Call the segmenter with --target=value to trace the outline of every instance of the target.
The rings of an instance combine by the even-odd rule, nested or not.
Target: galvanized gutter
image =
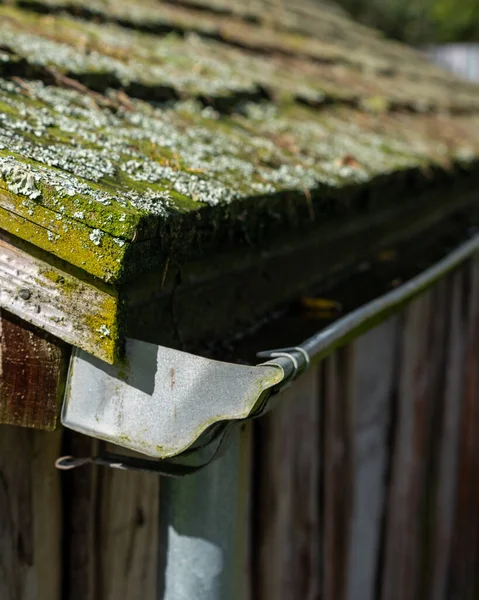
[[[311,363],[317,363],[336,349],[384,320],[448,274],[479,250],[479,234],[454,250],[449,255],[407,282],[378,298],[364,305],[332,323],[324,329],[293,348],[261,352],[257,356],[275,358],[275,362],[279,364],[287,371],[295,370],[295,366],[289,358],[289,369],[287,365],[288,355],[293,356],[297,365],[296,370],[300,371]],[[284,354],[280,360],[278,353]]]
[[[144,454],[145,458],[108,454],[95,457],[79,458],[64,457],[56,464],[61,468],[72,468],[84,464],[95,463],[117,468],[151,470],[170,475],[188,475],[217,459],[225,449],[231,427],[246,419],[259,416],[273,407],[278,392],[288,385],[312,363],[318,362],[333,351],[384,320],[449,273],[479,250],[479,233],[431,267],[397,288],[347,314],[297,346],[262,352],[257,356],[270,359],[254,367],[220,362],[136,340],[129,340],[129,370],[123,366],[111,366],[78,350],[73,354],[62,418],[64,425],[80,432]]]

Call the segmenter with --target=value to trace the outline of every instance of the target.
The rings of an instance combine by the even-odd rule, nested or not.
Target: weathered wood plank
[[[467,320],[463,312],[463,304],[466,300],[464,286],[465,272],[461,270],[449,279],[450,293],[450,313],[443,316],[448,320],[448,331],[446,351],[445,380],[443,405],[438,407],[441,411],[435,436],[437,440],[436,448],[437,476],[435,494],[430,503],[431,523],[428,544],[430,548],[430,578],[428,584],[427,597],[433,600],[445,600],[449,597],[447,593],[447,584],[451,554],[453,533],[454,500],[457,481],[458,451],[461,432],[461,422],[460,418],[464,384],[463,380],[465,348],[467,329]]]
[[[85,598],[96,598],[96,591],[98,586],[96,568],[98,549],[98,545],[95,540],[97,507],[97,481],[99,474],[99,468],[92,467],[63,472],[62,481],[64,496],[64,510],[66,515],[64,536],[65,540],[64,566],[65,574],[64,589],[67,600],[81,600]],[[68,431],[65,434],[65,442],[64,451],[73,456],[88,456],[96,453],[99,441]]]
[[[428,86],[418,87],[422,94],[435,99],[442,94],[433,93],[438,88],[430,86],[447,78],[440,70],[424,61],[422,57],[405,46],[392,42],[387,42],[367,28],[359,25],[332,10],[324,3],[318,8],[304,2],[266,2],[262,3],[245,1],[234,6],[227,2],[227,7],[211,6],[210,2],[193,2],[183,1],[174,6],[172,2],[155,2],[143,3],[133,11],[126,0],[106,4],[100,1],[90,1],[87,7],[78,0],[43,1],[35,0],[24,0],[20,3],[45,12],[67,11],[94,20],[119,22],[130,28],[163,34],[169,31],[195,32],[202,36],[218,38],[224,44],[230,44],[266,55],[295,56],[317,60],[322,63],[339,62],[343,68],[352,63],[358,71],[369,69],[369,81],[373,83],[382,71],[391,81],[390,87],[394,89],[401,82],[408,91],[411,84],[409,79],[417,79],[419,75],[428,82]]]
[[[107,469],[99,473],[98,501],[100,508],[96,538],[99,543],[97,570],[99,578],[99,599],[104,600],[115,600],[119,598],[126,600],[157,600],[156,592],[158,575],[159,489],[159,475],[139,472],[125,472]],[[110,450],[118,453],[118,447],[111,447]]]
[[[34,552],[37,577],[34,600],[44,599],[53,600],[61,598],[62,570],[63,565],[62,554],[62,522],[63,513],[60,475],[54,464],[61,452],[62,436],[62,430],[52,432],[32,432],[33,442],[32,447],[33,453],[30,460],[32,487],[32,513],[34,541]]]
[[[460,420],[461,427],[455,503],[454,532],[450,567],[448,597],[454,600],[467,600],[477,598],[479,591],[479,580],[477,576],[477,562],[479,558],[479,485],[478,481],[479,463],[479,298],[479,263],[476,259],[471,265],[469,281],[466,287],[467,301],[466,326],[467,338],[463,372],[464,386]]]
[[[116,293],[113,289],[107,291],[100,289],[48,264],[15,246],[12,237],[0,230],[0,307],[12,312],[28,322],[71,344],[80,348],[108,362],[112,363],[118,351],[118,316],[119,304]]]
[[[0,423],[49,430],[55,429],[61,401],[64,393],[68,357],[70,350],[68,346],[59,340],[0,309]]]
[[[313,369],[298,380],[295,386],[283,393],[282,403],[269,415],[258,421],[256,435],[259,454],[254,461],[258,464],[256,475],[257,491],[256,518],[254,536],[255,568],[255,598],[282,600],[315,600],[319,594],[319,450],[319,374],[317,369]]]
[[[349,560],[352,510],[353,474],[352,452],[353,448],[353,430],[352,405],[353,397],[351,385],[354,368],[354,356],[351,346],[339,350],[326,360],[324,366],[323,417],[323,490],[322,495],[323,509],[322,513],[323,533],[322,561],[323,565],[323,597],[343,600],[346,596],[346,576]]]
[[[352,457],[353,464],[352,519],[350,538],[349,564],[347,570],[347,600],[374,600],[375,594],[376,578],[378,574],[382,522],[386,498],[386,476],[389,454],[389,431],[392,413],[392,405],[396,382],[397,360],[398,318],[392,318],[380,326],[368,332],[352,344],[352,350],[354,354],[354,367],[351,378],[353,422]]]
[[[424,544],[424,528],[430,516],[426,514],[426,500],[431,488],[433,478],[430,472],[431,450],[435,411],[435,401],[443,381],[445,345],[446,285],[442,281],[430,292],[417,299],[404,312],[398,394],[387,514],[384,565],[381,583],[381,599],[386,600],[412,598],[424,588],[427,575],[423,561],[428,561],[427,549]]]
[[[59,473],[55,470],[54,463],[60,449],[60,432],[47,434],[1,425],[0,430],[0,599],[5,600],[61,600],[61,512],[59,488]]]
[[[97,598],[103,600],[115,600],[120,597],[125,600],[157,600],[158,557],[159,477],[153,474],[129,471],[117,471],[101,468],[89,468],[65,473],[65,488],[68,493],[65,509],[68,515],[67,526],[68,549],[66,586],[69,600],[82,600],[86,598]],[[70,434],[70,443],[71,454],[86,455],[93,453],[98,442],[77,434]]]

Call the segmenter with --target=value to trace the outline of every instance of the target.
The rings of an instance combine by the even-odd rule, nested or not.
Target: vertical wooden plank
[[[430,314],[430,296],[426,295],[421,297],[405,310],[402,339],[401,365],[392,461],[392,478],[389,489],[388,512],[386,523],[386,538],[384,564],[384,571],[382,575],[382,600],[391,600],[403,598],[413,598],[416,584],[416,573],[412,572],[417,559],[414,545],[417,541],[417,521],[419,514],[419,500],[417,490],[417,477],[419,456],[415,454],[415,438],[417,434],[419,414],[425,410],[424,402],[427,379],[424,362],[427,346],[427,325]],[[408,557],[409,551],[413,556]]]
[[[353,481],[352,449],[353,429],[352,402],[353,397],[351,388],[354,356],[350,346],[336,352],[326,360],[324,365],[325,381],[323,401],[323,474],[323,546],[322,550],[323,570],[323,593],[325,598],[344,599],[346,595],[346,575],[349,559],[349,543],[351,528]]]
[[[464,384],[463,380],[467,319],[463,314],[465,272],[461,270],[452,276],[449,281],[451,298],[449,315],[444,316],[448,320],[444,396],[443,406],[437,406],[441,411],[438,429],[435,434],[437,441],[437,479],[435,493],[430,505],[432,527],[429,533],[430,537],[431,558],[430,565],[431,569],[428,596],[433,600],[444,600],[448,599],[447,586],[453,531],[454,501],[457,482],[458,451],[461,432],[461,422],[460,418]]]
[[[97,553],[98,549],[95,538],[95,528],[97,508],[96,496],[97,492],[97,480],[100,468],[88,467],[62,472],[62,484],[64,492],[65,536],[65,595],[68,600],[81,600],[85,598],[93,600],[98,600],[96,575]],[[87,456],[96,454],[98,442],[89,438],[70,431],[65,431],[65,449],[63,453],[74,456]]]
[[[447,597],[453,600],[474,600],[478,595],[477,562],[479,558],[478,536],[479,530],[479,485],[478,480],[479,464],[479,265],[477,260],[472,262],[470,273],[470,282],[466,289],[468,305],[466,330],[467,340],[463,372],[464,382],[463,400],[461,410],[461,427],[457,479],[453,548],[451,558],[449,588]]]
[[[393,397],[396,383],[397,361],[398,318],[392,318],[364,335],[353,343],[352,348],[355,357],[352,379],[353,404],[353,429],[352,452],[353,467],[352,516],[349,562],[347,573],[347,600],[374,600],[380,548],[381,530],[386,494],[386,475],[389,453],[389,434]]]
[[[0,311],[0,423],[50,430],[55,428],[64,388],[69,348],[65,343],[4,311]]]
[[[300,378],[293,387],[284,392],[282,401],[272,413],[257,422],[256,437],[257,454],[255,460],[257,467],[255,479],[257,484],[254,547],[256,555],[255,591],[254,597],[259,599],[292,600],[317,600],[319,592],[319,434],[318,369],[312,369]]]
[[[138,600],[157,600],[159,521],[159,476],[153,473],[133,472],[124,472],[111,469],[103,469],[99,474],[99,484],[97,502],[99,512],[98,516],[96,538],[98,544],[97,569],[99,580],[99,600]],[[122,449],[111,447],[112,452],[121,453]]]
[[[54,600],[62,597],[63,560],[62,551],[62,522],[63,513],[60,474],[55,467],[55,461],[61,455],[62,437],[62,430],[51,432],[35,431],[30,433],[33,439],[32,444],[33,452],[31,458],[32,499],[34,552],[36,577],[35,592],[34,599],[43,599]]]
[[[158,556],[159,475],[147,473],[87,467],[64,473],[64,484],[66,492],[67,570],[66,588],[69,600],[112,600],[120,597],[124,600],[157,600]],[[85,456],[97,453],[98,442],[71,432],[69,436],[69,454]]]
[[[424,528],[429,517],[424,510],[430,482],[428,475],[431,458],[431,444],[433,429],[434,405],[439,393],[444,371],[446,304],[446,283],[441,281],[434,289],[416,300],[405,310],[402,337],[401,364],[393,449],[391,479],[389,491],[384,563],[381,588],[382,600],[399,600],[416,597],[424,584],[424,561],[426,557],[423,546]]]
[[[0,425],[0,599],[5,600],[37,600],[41,598],[59,600],[61,596],[61,506],[59,490],[59,475],[54,466],[54,460],[58,455],[60,440],[59,433],[45,434],[4,425]]]

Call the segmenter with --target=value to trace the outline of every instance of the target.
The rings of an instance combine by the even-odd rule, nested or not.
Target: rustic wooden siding
[[[253,563],[257,564],[253,583],[257,600],[316,598],[343,600],[471,599],[478,597],[479,515],[479,263],[472,263],[414,301],[400,314],[331,356],[288,393],[290,401],[258,425],[256,435],[261,439],[257,446],[258,516],[254,522]],[[312,503],[304,492],[305,482],[317,480]],[[310,445],[308,458],[298,463],[298,447]],[[320,418],[311,418],[311,410],[320,405]],[[307,574],[294,568],[296,563],[310,567]],[[310,527],[291,527],[291,523],[310,523]],[[285,557],[293,557],[286,567]],[[295,419],[301,413],[307,418]]]
[[[48,433],[2,425],[0,431],[0,599],[5,600],[61,600],[62,559],[61,552],[61,532],[62,510],[60,490],[60,476],[53,466],[60,449],[60,436],[56,433]]]
[[[115,600],[119,598],[126,600],[156,600],[158,572],[159,476],[140,472],[126,472],[97,468],[87,468],[68,472],[63,475],[65,512],[67,516],[64,523],[65,545],[64,567],[65,571],[65,595],[70,600]],[[70,455],[89,456],[97,453],[100,442],[69,431],[65,445]]]
[[[66,473],[55,469],[54,462],[62,452],[61,432],[48,433],[1,425],[0,430],[0,599],[5,600],[117,600],[157,600],[158,553],[159,477],[137,472],[120,472],[103,469],[82,469]],[[68,435],[68,450],[91,453],[92,441],[78,435]]]
[[[237,541],[238,549],[248,543],[247,564],[238,562],[237,573],[242,582],[234,584],[245,600],[450,600],[467,600],[479,597],[479,377],[479,263],[473,262],[447,278],[396,315],[306,373],[287,391],[277,409],[254,424],[251,452],[245,450],[240,480],[243,490],[251,489],[248,502],[240,504],[238,523],[249,515]],[[0,429],[0,598],[7,600],[108,600],[116,598],[150,600],[158,599],[158,554],[164,540],[159,539],[159,476],[88,468],[61,474],[52,465],[60,452],[81,455],[96,453],[98,442],[76,434],[50,434],[2,425]]]
[[[257,597],[281,599],[297,597],[306,600],[315,600],[318,596],[320,585],[318,568],[320,531],[318,506],[319,500],[320,455],[319,434],[319,405],[317,401],[319,386],[318,371],[312,370],[285,393],[285,401],[270,416],[258,421],[259,452],[257,458],[261,474],[256,505],[256,534],[260,534],[261,545],[256,545],[256,537],[253,537],[254,549],[252,556],[254,573],[257,578]],[[291,429],[295,430],[295,435],[290,435]]]
[[[69,347],[49,334],[28,324],[7,312],[0,309],[0,424],[18,425],[46,430],[55,429],[64,390],[64,384],[69,354]]]

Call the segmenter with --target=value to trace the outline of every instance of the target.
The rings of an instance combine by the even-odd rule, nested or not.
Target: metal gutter
[[[277,359],[270,362],[276,362],[286,368],[285,360],[290,355],[294,357],[297,366],[293,365],[293,374],[295,369],[300,371],[310,364],[318,362],[338,348],[361,333],[368,330],[387,318],[455,269],[479,250],[479,234],[454,250],[449,255],[404,284],[353,311],[334,322],[296,347],[262,352],[258,353],[258,357]],[[278,354],[282,355],[282,359],[278,362]]]
[[[91,462],[117,468],[150,470],[170,475],[183,475],[192,473],[220,456],[231,428],[245,419],[256,417],[271,409],[281,396],[276,393],[288,385],[312,363],[318,362],[333,351],[390,316],[479,251],[479,233],[431,267],[402,285],[344,316],[295,347],[262,352],[257,356],[270,359],[254,367],[224,363],[136,340],[128,340],[128,365],[111,366],[79,350],[73,355],[62,416],[63,424],[82,433],[110,442],[159,460],[108,455],[80,458],[63,457],[57,464],[60,468],[71,468]]]

